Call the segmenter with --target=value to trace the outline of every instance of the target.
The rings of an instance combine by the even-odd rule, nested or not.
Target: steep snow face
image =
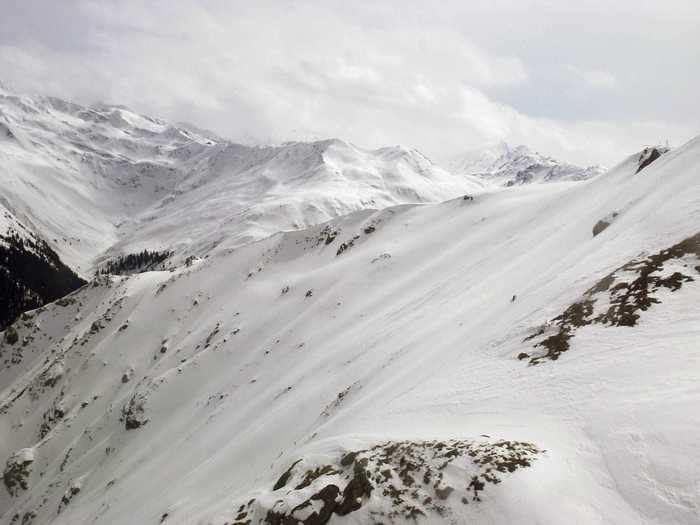
[[[362,210],[305,230],[284,232],[236,249],[217,252],[173,272],[151,272],[125,277],[105,277],[15,323],[0,350],[0,459],[5,461],[5,490],[0,490],[1,522],[129,524],[356,523],[561,523],[563,515],[573,522],[631,524],[696,523],[700,504],[699,323],[696,310],[700,296],[700,138],[657,159],[638,173],[639,155],[632,156],[604,175],[575,184],[539,184],[501,190],[433,205],[392,207],[381,211]],[[348,148],[331,144],[310,152],[339,167]],[[236,152],[228,145],[220,149],[227,166]],[[593,227],[604,217],[611,222],[594,236]],[[283,146],[277,152],[294,157],[300,149]],[[402,156],[386,151],[371,158]],[[270,184],[281,175],[269,168]]]
[[[337,140],[287,144],[271,147],[249,147],[231,143],[202,132],[134,113],[124,107],[103,105],[84,107],[54,98],[17,96],[0,89],[0,178],[3,182],[2,201],[7,209],[50,244],[67,264],[85,275],[109,257],[145,250],[175,250],[176,262],[190,255],[203,256],[222,243],[229,248],[284,230],[304,228],[356,210],[408,203],[436,202],[478,190],[482,185],[478,180],[455,177],[434,165],[417,152],[396,147],[369,152]]]
[[[510,186],[533,183],[567,181],[583,181],[598,175],[604,171],[601,167],[595,166],[585,168],[561,162],[533,151],[524,146],[511,147],[503,142],[470,152],[456,162],[453,167],[454,171],[461,174],[477,176],[492,184]]]

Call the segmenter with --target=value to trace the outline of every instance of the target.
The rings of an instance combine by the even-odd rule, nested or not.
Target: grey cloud
[[[339,136],[368,147],[404,142],[441,159],[496,139],[525,144],[571,161],[612,163],[645,143],[668,138],[676,144],[700,132],[700,107],[695,100],[700,82],[698,64],[700,4],[688,1],[570,1],[412,2],[300,2],[182,1],[174,2],[25,0],[4,7],[0,25],[0,69],[3,82],[16,89],[54,94],[86,103],[98,100],[126,104],[134,109],[177,121],[186,120],[241,142],[264,142]]]

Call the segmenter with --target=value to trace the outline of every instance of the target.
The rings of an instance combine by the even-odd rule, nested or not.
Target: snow
[[[369,151],[336,139],[307,143],[289,143],[279,146],[251,147],[228,142],[202,131],[168,123],[136,113],[120,106],[100,105],[86,107],[49,97],[27,97],[0,91],[0,122],[13,134],[13,139],[0,139],[2,197],[9,212],[47,242],[69,266],[86,278],[110,258],[145,250],[175,250],[174,262],[181,262],[189,256],[204,257],[216,247],[233,248],[281,231],[305,228],[361,209],[377,209],[404,203],[437,202],[482,189],[484,185],[479,179],[454,175],[437,166],[415,150],[398,147]]]
[[[16,452],[12,457],[13,462],[21,463],[25,463],[29,462],[30,463],[34,461],[34,450],[31,448],[25,448]]]
[[[631,524],[696,523],[700,510],[699,323],[697,317],[700,260],[688,254],[667,266],[695,277],[674,293],[664,288],[636,326],[582,325],[558,360],[531,365],[516,356],[533,348],[525,338],[563,311],[608,274],[636,258],[655,253],[697,233],[700,222],[700,138],[667,153],[637,174],[638,153],[604,174],[584,181],[526,185],[475,192],[474,199],[427,203],[465,188],[407,147],[368,152],[337,140],[256,149],[228,144],[178,146],[197,149],[178,178],[178,212],[166,203],[150,203],[153,222],[129,215],[128,236],[114,238],[125,247],[183,235],[188,246],[216,243],[197,264],[125,277],[104,277],[15,325],[21,343],[0,349],[0,459],[28,446],[36,451],[28,489],[15,498],[0,490],[0,519],[7,522],[15,513],[36,512],[36,523],[160,523],[232,523],[242,505],[258,521],[279,498],[291,506],[310,496],[312,489],[272,489],[276,481],[298,459],[306,466],[337,465],[344,453],[396,441],[411,442],[421,456],[428,441],[492,444],[500,439],[529,443],[543,451],[530,465],[502,475],[502,483],[487,485],[480,501],[460,502],[474,464],[462,457],[444,472],[455,493],[446,499],[444,515],[428,514],[429,523],[561,523],[563,515],[573,522]],[[233,197],[255,204],[244,230],[232,228],[208,237]],[[377,491],[354,513],[333,517],[331,523],[367,523],[370,511],[391,512],[392,504]],[[303,226],[326,219],[330,222],[264,237],[285,216]],[[64,411],[42,438],[38,430],[56,405]],[[618,215],[608,229],[593,237],[592,226],[615,211]],[[60,501],[78,478],[82,489],[58,512]],[[41,381],[46,371],[62,370],[53,386]],[[105,237],[96,228],[92,254]],[[183,222],[183,209],[202,221]],[[253,175],[258,187],[238,180]],[[342,475],[326,479],[341,484]]]
[[[469,152],[454,161],[452,168],[454,172],[471,176],[477,176],[491,184],[508,186],[535,183],[586,180],[601,174],[604,170],[598,166],[592,166],[585,168],[558,161],[552,158],[530,150],[524,145],[512,147],[504,142],[498,142]]]

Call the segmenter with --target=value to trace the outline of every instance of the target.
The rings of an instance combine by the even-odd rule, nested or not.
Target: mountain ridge
[[[86,107],[53,97],[22,97],[3,90],[0,100],[0,116],[17,141],[4,147],[11,164],[3,172],[11,183],[8,190],[17,210],[32,218],[43,236],[70,266],[85,274],[93,270],[95,256],[109,256],[107,250],[114,245],[125,252],[143,249],[145,243],[156,243],[151,248],[178,250],[184,256],[205,256],[207,248],[223,241],[215,235],[188,251],[188,245],[218,229],[226,229],[226,238],[246,242],[281,230],[308,226],[357,209],[413,202],[434,202],[482,187],[477,179],[454,177],[414,150],[383,148],[368,151],[334,138],[310,143],[291,142],[277,146],[245,146],[139,114],[117,105],[101,104]],[[90,211],[80,218],[62,216],[37,191],[18,191],[23,187],[35,188],[46,181],[48,169],[58,173],[69,184],[55,185],[51,191],[65,202],[59,207]],[[217,218],[210,213],[206,231],[198,230],[185,211],[214,205],[228,198],[230,206]],[[160,238],[170,227],[167,221],[177,221],[181,232],[188,227],[193,231],[183,234],[178,246],[173,245],[173,233]],[[208,185],[210,189],[198,202],[188,201],[182,196]],[[269,214],[273,202],[288,210],[289,221],[281,214]],[[81,245],[58,243],[59,235],[80,238]],[[148,232],[146,237],[138,238],[140,228]],[[161,212],[168,217],[159,223]],[[260,222],[262,215],[272,220]]]
[[[599,175],[605,171],[601,166],[590,166],[585,168],[558,161],[550,157],[531,150],[526,145],[511,146],[504,142],[499,142],[469,152],[459,159],[453,162],[453,170],[458,173],[480,177],[497,185],[510,186],[534,183],[566,181],[579,181],[586,180]]]

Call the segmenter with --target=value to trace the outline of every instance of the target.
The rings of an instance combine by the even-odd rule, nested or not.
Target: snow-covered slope
[[[166,247],[183,256],[192,255],[202,256],[215,248],[233,248],[283,230],[301,229],[361,209],[379,209],[402,203],[437,202],[463,194],[479,191],[483,186],[478,180],[456,177],[435,165],[417,151],[398,147],[366,151],[339,140],[334,139],[311,143],[291,143],[275,147],[253,148],[230,144],[216,146],[190,168],[187,176],[173,191],[142,215],[120,242],[116,243],[108,253],[134,251],[151,246],[156,239],[160,247]]]
[[[66,263],[84,273],[89,271],[92,258],[105,250],[118,240],[120,227],[157,202],[184,176],[184,172],[172,158],[179,154],[188,157],[211,147],[210,141],[156,120],[140,116],[120,107],[99,106],[87,108],[49,97],[29,97],[0,92],[0,119],[8,133],[8,138],[0,143],[0,151],[4,161],[0,167],[0,176],[3,182],[2,196],[6,207],[25,224],[48,241]]]
[[[107,524],[380,523],[605,523],[626,524],[697,523],[700,506],[699,322],[697,308],[700,292],[700,138],[663,155],[637,173],[640,157],[636,154],[602,176],[574,184],[539,184],[501,190],[433,205],[403,205],[379,211],[362,210],[302,231],[285,232],[232,250],[221,250],[180,270],[101,278],[68,297],[24,316],[0,350],[0,457],[6,459],[0,514],[3,523]],[[333,144],[318,147],[339,166],[343,160]],[[605,217],[608,226],[592,230]]]
[[[454,163],[453,170],[460,174],[480,177],[492,184],[509,186],[545,182],[574,181],[586,180],[602,173],[603,169],[597,166],[592,166],[585,168],[560,162],[552,158],[533,151],[522,145],[515,147],[511,147],[502,141],[476,150],[470,151]]]
[[[18,96],[0,89],[0,175],[3,203],[11,213],[48,242],[68,265],[86,275],[107,258],[144,250],[173,250],[180,261],[190,255],[203,256],[222,243],[231,248],[282,230],[304,228],[353,211],[399,204],[440,201],[480,188],[478,180],[455,177],[431,163],[417,151],[398,147],[367,151],[338,140],[286,144],[268,147],[249,147],[231,143],[201,131],[139,115],[123,107],[103,105],[85,107],[49,97]]]
[[[0,331],[26,310],[33,309],[60,298],[86,283],[62,263],[57,255],[46,242],[18,220],[0,201]]]

